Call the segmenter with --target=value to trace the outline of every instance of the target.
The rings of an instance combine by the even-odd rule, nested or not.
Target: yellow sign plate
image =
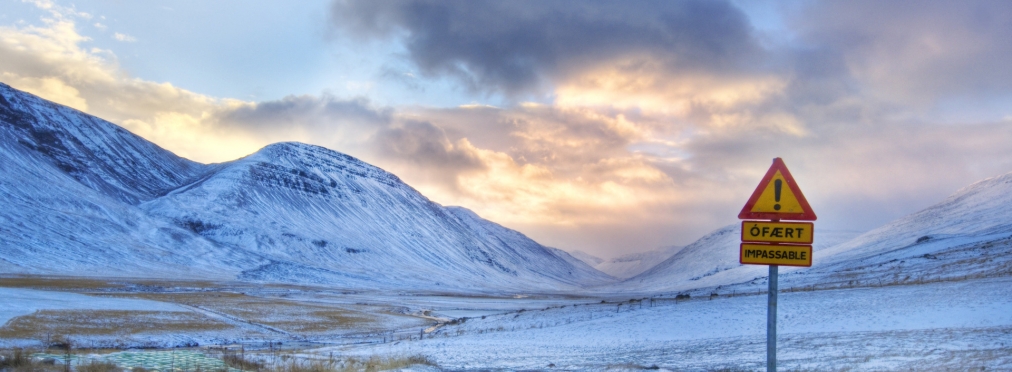
[[[780,222],[758,221],[742,221],[741,238],[742,242],[759,242],[780,243],[803,244],[810,244],[813,242],[814,224],[809,222]]]
[[[766,244],[756,244],[742,243],[740,246],[740,264],[798,266],[809,267],[812,265],[812,246],[808,245],[788,245]]]
[[[804,209],[788,185],[782,173],[778,170],[763,189],[757,201],[749,211],[754,212],[783,213],[803,213]]]

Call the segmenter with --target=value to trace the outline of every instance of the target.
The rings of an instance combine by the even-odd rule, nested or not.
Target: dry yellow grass
[[[198,313],[182,312],[148,311],[90,310],[41,310],[29,315],[14,318],[0,329],[0,338],[13,339],[45,339],[56,335],[79,336],[115,336],[145,333],[159,333],[168,332],[177,333],[226,330],[234,327],[206,317]]]
[[[0,287],[25,288],[43,290],[76,291],[91,291],[101,289],[115,289],[124,287],[124,284],[113,283],[107,280],[88,278],[56,277],[28,276],[6,276],[0,278]]]
[[[139,286],[173,288],[206,289],[221,288],[224,284],[199,280],[189,281],[165,280],[132,278],[103,278],[81,277],[24,275],[6,275],[0,277],[0,287],[25,288],[43,290],[70,291],[79,292],[128,290],[131,286]]]
[[[21,349],[9,349],[7,350],[0,350],[0,371],[9,372],[54,372],[63,371],[64,367],[46,363],[31,358],[32,351]]]
[[[185,293],[149,293],[111,294],[110,296],[145,299],[182,304],[209,310],[297,334],[322,333],[338,330],[372,328],[373,324],[379,328],[380,319],[366,312],[331,306],[318,305],[280,299],[255,297],[231,292],[189,292]]]
[[[325,360],[305,360],[293,359],[279,365],[269,366],[256,370],[262,372],[375,372],[401,369],[417,365],[436,366],[438,365],[426,357],[422,356],[392,357],[383,358],[373,356],[367,359],[356,358]]]
[[[205,281],[182,281],[139,279],[109,279],[37,276],[0,276],[0,287],[10,287],[83,293],[105,297],[144,299],[180,304],[199,308],[233,318],[267,326],[295,334],[326,334],[383,329],[384,321],[390,315],[378,314],[384,309],[372,308],[364,309],[349,305],[335,305],[250,296],[239,292],[247,288],[247,283],[217,283]],[[215,330],[228,326],[200,314],[178,315],[178,321],[171,321],[155,312],[42,311],[35,314],[19,318],[0,330],[0,338],[5,338],[54,334],[129,334],[140,331],[145,331],[145,327],[125,326],[118,330],[110,329],[115,321],[124,324],[145,323],[157,324],[160,329],[184,331],[189,328],[200,330]],[[163,318],[147,322],[146,318]],[[78,325],[77,318],[85,322]]]

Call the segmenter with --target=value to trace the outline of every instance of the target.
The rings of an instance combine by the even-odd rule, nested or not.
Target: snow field
[[[225,284],[213,289],[205,287],[183,291],[163,292],[161,287],[137,287],[118,283],[106,288],[86,288],[97,293],[90,295],[69,292],[79,290],[54,291],[0,287],[0,297],[11,300],[11,306],[0,307],[3,322],[0,328],[0,347],[36,347],[48,342],[68,338],[78,347],[102,347],[121,348],[144,347],[170,347],[214,344],[283,342],[287,344],[326,340],[340,340],[344,342],[370,342],[390,336],[392,332],[407,328],[407,334],[416,334],[418,329],[431,327],[435,321],[390,305],[368,305],[345,301],[326,301],[331,297],[312,288],[300,289],[315,294],[299,301],[282,298],[279,294],[291,292],[267,288],[256,292],[261,296],[238,293],[237,290],[251,290],[248,286],[231,287]]]
[[[589,304],[519,312],[466,320],[463,324],[446,326],[421,341],[317,349],[321,353],[334,351],[352,355],[419,354],[428,356],[445,368],[458,369],[502,368],[507,369],[542,369],[552,363],[561,368],[598,369],[622,365],[657,366],[679,370],[686,368],[710,369],[731,366],[757,369],[765,359],[766,295],[677,302],[633,303],[620,307],[613,304]],[[932,358],[957,365],[981,364],[993,368],[1012,368],[1012,333],[1012,278],[1001,278],[919,285],[787,293],[781,293],[778,311],[778,336],[784,343],[781,349],[782,360],[799,368],[832,369],[848,368],[871,369],[924,365]]]
[[[31,289],[0,287],[0,298],[4,298],[4,305],[0,307],[0,324],[4,324],[13,318],[30,314],[41,309],[52,310],[126,310],[149,311],[182,312],[190,311],[175,304],[147,300],[118,298],[97,297],[73,293],[35,290]]]

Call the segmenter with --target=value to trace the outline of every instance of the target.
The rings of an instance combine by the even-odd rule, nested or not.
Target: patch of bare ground
[[[439,368],[437,364],[426,356],[412,356],[357,358],[329,359],[325,360],[311,359],[287,358],[284,362],[268,364],[261,364],[259,369],[246,369],[246,371],[267,372],[358,372],[363,371],[367,372],[399,370],[414,366],[426,366]],[[238,369],[238,365],[229,363],[231,367]]]
[[[82,292],[99,290],[118,289],[125,288],[124,284],[102,279],[86,278],[58,277],[28,276],[0,276],[0,287],[21,288],[41,290],[64,291]]]
[[[198,313],[186,312],[104,310],[41,310],[31,314],[12,319],[0,329],[0,338],[11,339],[27,339],[44,340],[59,335],[90,336],[114,336],[147,333],[180,333],[227,330],[233,328],[233,326],[210,319]]]
[[[227,286],[226,284],[203,280],[170,280],[139,278],[106,278],[82,277],[23,275],[0,275],[0,287],[21,288],[40,290],[77,292],[119,292],[180,290],[193,291],[202,291],[211,290]]]
[[[332,306],[292,301],[283,299],[255,297],[239,293],[225,292],[188,292],[184,293],[144,293],[112,294],[117,297],[137,298],[181,304],[206,310],[254,323],[268,326],[291,333],[302,334],[328,333],[337,330],[364,330],[382,327],[381,319],[369,313],[360,311]]]

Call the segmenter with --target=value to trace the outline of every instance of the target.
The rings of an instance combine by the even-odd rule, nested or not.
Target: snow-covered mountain
[[[627,254],[604,261],[603,261],[593,267],[614,277],[623,279],[633,277],[646,271],[672,256],[685,247],[683,246],[665,246],[650,251]]]
[[[114,199],[130,204],[151,199],[168,190],[204,172],[207,166],[179,157],[119,127],[101,119],[14,89],[0,82],[0,120],[7,140],[15,142],[46,161],[79,183]]]
[[[205,167],[178,157],[112,124],[0,84],[0,201],[5,208],[0,208],[0,272],[116,276],[192,276],[210,278],[229,278],[239,273],[242,267],[265,262],[262,258],[217,245],[170,222],[151,217],[130,203],[152,198],[177,183],[200,174]]]
[[[613,287],[645,292],[656,291],[676,291],[695,288],[700,288],[744,282],[757,277],[766,276],[767,266],[751,265],[740,265],[739,260],[739,245],[741,241],[740,223],[735,223],[713,231],[682,249],[666,260],[640,274],[633,277]],[[844,231],[819,230],[817,226],[813,244],[814,256],[819,257],[825,249],[850,239],[859,234],[858,232]]]
[[[781,267],[781,287],[886,285],[1012,273],[1012,207],[1012,173],[977,182],[960,190],[937,204],[860,235],[844,231],[823,231],[816,227],[812,268]],[[740,222],[710,233],[650,270],[611,287],[645,292],[658,291],[674,291],[732,285],[742,283],[762,284],[755,279],[767,277],[767,267],[763,265],[739,265],[738,260],[738,245],[740,241]]]
[[[321,147],[297,143],[281,143],[268,146],[249,156],[219,166],[206,176],[140,206],[150,214],[174,221],[215,242],[251,250],[280,261],[291,262],[339,273],[337,280],[355,282],[364,280],[399,287],[412,282],[424,287],[448,287],[480,288],[494,282],[516,288],[552,289],[558,284],[599,283],[607,278],[586,265],[577,266],[521,234],[484,220],[464,208],[444,208],[432,202],[391,174],[353,158]],[[249,279],[272,278],[277,265],[269,264],[243,274]]]
[[[600,264],[604,262],[605,260],[592,254],[583,251],[578,250],[566,252],[571,256],[593,267]]]
[[[650,251],[631,253],[606,260],[580,250],[569,252],[572,257],[576,258],[590,266],[611,276],[616,278],[623,279],[629,278],[639,274],[655,266],[673,255],[685,246],[664,246]]]
[[[518,233],[484,220],[461,208],[446,208],[433,203],[393,175],[351,157],[324,148],[296,143],[273,144],[247,157],[223,164],[203,165],[179,157],[111,123],[0,84],[0,201],[6,207],[0,211],[0,272],[78,275],[210,278],[317,283],[341,287],[437,290],[497,290],[520,291],[565,290],[612,280],[564,253],[542,246]]]
[[[819,276],[823,282],[842,282],[875,280],[879,283],[897,283],[1012,272],[1012,172],[1003,175],[986,179],[963,188],[937,204],[870,231],[849,241],[826,250],[822,255],[814,257],[812,268],[802,273],[810,277]]]

